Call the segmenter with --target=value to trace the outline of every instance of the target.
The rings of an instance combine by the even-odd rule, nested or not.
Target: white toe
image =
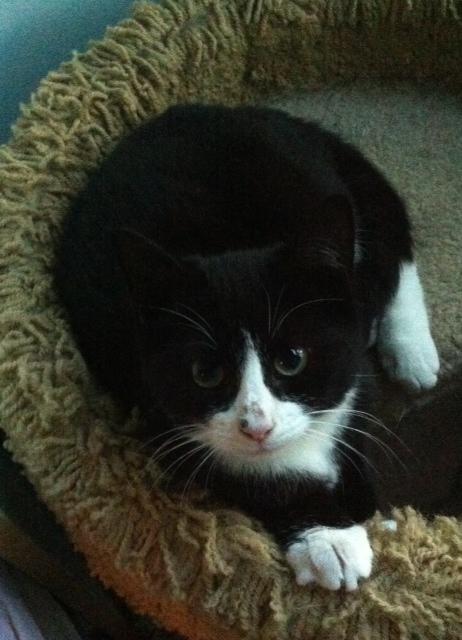
[[[431,389],[437,382],[439,367],[439,360],[436,348],[429,330],[413,336],[407,336],[389,337],[379,342],[379,349],[384,367],[391,378],[400,382],[412,391],[421,391]]]
[[[319,527],[303,532],[299,537],[289,548],[287,554],[287,560],[294,570],[297,583],[301,585],[315,583],[329,590],[338,590],[343,585],[347,591],[357,590],[359,580],[367,577],[371,574],[373,554],[366,531],[360,524],[344,528]]]

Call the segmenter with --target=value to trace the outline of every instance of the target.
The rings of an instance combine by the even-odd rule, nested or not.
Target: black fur
[[[237,392],[244,347],[243,328],[254,338],[265,365],[266,383],[278,397],[295,399],[311,408],[329,408],[338,403],[364,369],[371,323],[380,316],[396,287],[400,261],[412,259],[410,228],[403,204],[384,178],[356,149],[320,127],[266,108],[237,107],[177,106],[128,135],[89,178],[88,186],[76,199],[65,221],[56,261],[56,285],[82,352],[99,383],[126,406],[139,405],[146,418],[148,433],[140,437],[169,432],[171,426],[200,420],[230,403]],[[288,478],[261,482],[253,478],[231,478],[218,464],[209,476],[205,468],[197,480],[208,481],[214,494],[260,518],[284,543],[298,528],[311,524],[341,524],[364,521],[374,510],[373,492],[361,457],[351,453],[342,460],[342,476],[336,487],[327,487],[308,478]],[[225,365],[226,377],[219,389],[198,389],[191,378],[191,362],[205,351]],[[270,366],[279,349],[293,345],[307,347],[311,363],[301,376],[282,379]],[[268,336],[268,296],[274,308],[279,297],[285,310],[309,300],[330,300],[300,308],[289,316],[274,337]],[[200,313],[210,326],[219,349],[211,353],[208,339],[170,311]],[[194,457],[184,466],[186,476],[197,461]],[[163,462],[174,464],[175,452]]]

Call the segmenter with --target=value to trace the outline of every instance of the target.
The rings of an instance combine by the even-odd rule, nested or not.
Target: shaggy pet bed
[[[160,490],[148,456],[128,435],[137,415],[124,416],[95,387],[69,333],[64,314],[51,287],[50,269],[61,222],[72,196],[83,186],[86,174],[128,130],[177,101],[260,102],[294,90],[298,95],[284,106],[310,113],[352,136],[388,172],[409,201],[417,233],[418,255],[433,317],[434,332],[443,362],[443,388],[461,357],[462,319],[460,239],[462,234],[461,132],[462,39],[461,4],[452,0],[181,0],[158,5],[138,4],[131,19],[108,31],[106,37],[47,77],[23,113],[9,145],[0,149],[0,418],[7,445],[39,493],[65,527],[74,545],[85,554],[91,571],[139,611],[194,640],[344,638],[421,640],[462,637],[462,521],[441,516],[430,522],[411,508],[396,511],[397,533],[382,530],[379,517],[369,525],[376,556],[374,574],[356,593],[346,594],[298,587],[279,550],[260,527],[243,515],[217,507],[210,510],[200,494],[186,504]],[[417,80],[422,88],[383,83],[383,93],[374,81],[351,89],[330,87],[360,80]],[[395,417],[409,400],[395,391],[384,404]],[[299,94],[313,89],[317,96],[307,103]]]

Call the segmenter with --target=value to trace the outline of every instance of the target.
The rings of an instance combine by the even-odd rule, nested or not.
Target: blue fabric
[[[4,562],[0,560],[0,640],[82,640],[67,614],[54,598],[43,588]]]
[[[69,57],[72,51],[85,49],[89,39],[98,38],[102,36],[106,27],[117,22],[128,15],[132,0],[0,0],[0,143],[7,141],[10,135],[10,127],[19,114],[19,103],[27,100],[39,81],[49,70],[58,66],[61,62]]]

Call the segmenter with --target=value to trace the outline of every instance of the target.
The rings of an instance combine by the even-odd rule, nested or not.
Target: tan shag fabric
[[[194,640],[260,640],[357,639],[421,640],[462,638],[462,522],[440,517],[430,524],[412,510],[397,511],[398,532],[383,532],[377,521],[370,524],[376,555],[375,572],[357,593],[347,595],[297,587],[278,549],[256,525],[240,514],[222,510],[206,511],[199,501],[186,505],[158,491],[145,454],[122,431],[130,426],[115,410],[109,398],[97,394],[74,344],[49,282],[53,248],[69,200],[84,183],[86,169],[95,165],[117,140],[132,127],[174,102],[197,100],[234,103],[261,100],[284,90],[318,89],[331,82],[382,79],[430,81],[446,88],[456,110],[462,89],[462,4],[452,0],[178,0],[158,6],[144,3],[135,8],[133,17],[107,33],[106,38],[47,77],[25,110],[9,145],[0,149],[0,421],[8,437],[7,444],[46,503],[64,525],[77,548],[85,553],[91,570],[135,608]],[[416,198],[417,226],[435,329],[447,376],[461,357],[462,334],[460,285],[462,221],[460,205],[450,218],[447,202],[462,202],[460,181],[452,179],[461,148],[454,144],[458,134],[448,130],[446,140],[452,151],[429,171],[425,190],[411,190],[407,197]],[[438,137],[440,118],[425,126],[434,137],[419,150],[421,166],[431,167],[433,146],[445,144]],[[436,191],[442,200],[426,210],[426,193],[434,199]],[[411,185],[418,162],[410,165],[407,186]],[[410,117],[404,126],[412,128],[418,119]]]

